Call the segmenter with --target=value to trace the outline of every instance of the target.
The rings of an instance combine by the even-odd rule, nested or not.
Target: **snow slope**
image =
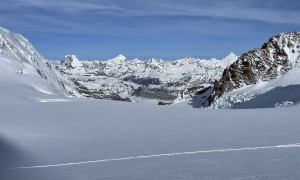
[[[249,85],[226,93],[214,102],[211,108],[256,108],[273,108],[285,103],[291,102],[287,104],[296,104],[300,102],[300,95],[299,91],[300,83],[300,68],[295,68],[280,76],[276,79],[272,81],[261,81],[254,85]]]
[[[20,100],[27,101],[42,101],[54,99],[60,100],[67,98],[63,92],[41,77],[36,68],[29,64],[25,63],[20,60],[1,54],[0,55],[0,85],[1,83],[0,95],[1,103],[9,103]]]
[[[15,81],[19,82],[23,77],[29,80],[22,83],[25,85],[30,81],[32,85],[36,79],[38,82],[35,86],[35,90],[39,92],[45,92],[43,93],[50,91],[48,94],[54,93],[58,95],[62,95],[67,96],[71,95],[81,97],[81,96],[75,89],[73,84],[58,71],[42,56],[38,52],[26,38],[18,34],[13,33],[5,29],[0,27],[0,54],[1,62],[0,63],[1,77],[4,81],[7,77],[7,81],[17,80]],[[30,79],[31,75],[33,75],[35,79]],[[11,75],[13,79],[9,79]],[[43,84],[40,79],[43,79]],[[12,84],[14,82],[9,82]],[[35,77],[39,76],[39,78]]]
[[[1,180],[21,180],[25,179],[36,180],[50,180],[135,179],[281,179],[295,179],[299,178],[300,158],[299,106],[271,109],[241,110],[216,110],[184,108],[171,106],[161,107],[149,104],[83,99],[74,99],[68,102],[50,103],[27,102],[25,107],[22,101],[11,104],[0,104],[1,123],[0,130],[0,145],[1,149],[0,174]]]

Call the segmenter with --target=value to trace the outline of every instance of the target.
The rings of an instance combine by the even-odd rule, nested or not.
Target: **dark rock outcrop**
[[[300,32],[292,32],[290,33],[282,33],[278,35],[271,37],[268,42],[263,45],[261,49],[255,49],[241,55],[236,62],[224,70],[223,74],[220,80],[214,82],[214,90],[208,99],[208,104],[211,105],[214,101],[225,93],[244,86],[258,83],[260,81],[271,81],[275,79],[280,75],[284,74],[294,67],[298,65],[300,61]]]

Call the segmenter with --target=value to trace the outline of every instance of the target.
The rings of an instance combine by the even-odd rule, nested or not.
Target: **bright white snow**
[[[15,35],[0,27],[1,41],[5,43],[0,57],[0,180],[59,180],[138,179],[168,179],[172,180],[181,179],[297,179],[300,175],[300,133],[299,129],[300,123],[300,105],[296,103],[292,106],[268,109],[228,109],[222,110],[200,109],[193,109],[188,106],[175,105],[160,107],[152,104],[119,102],[114,101],[67,98],[65,90],[59,82],[69,83],[38,55],[26,39],[19,35]],[[266,94],[267,100],[276,98],[278,92],[282,92],[282,88],[292,89],[292,95],[297,98],[299,85],[299,69],[295,69],[274,82],[262,83],[234,91],[233,95],[240,94],[245,98],[252,98],[254,93]],[[125,62],[126,58],[120,56],[112,61]],[[291,105],[290,101],[279,102],[278,106]],[[18,45],[18,50],[10,48],[9,44]],[[153,65],[160,62],[152,60]],[[239,95],[233,97],[239,100]],[[66,84],[69,88],[72,84]],[[270,91],[261,91],[265,89]]]
[[[246,110],[203,110],[171,106],[161,107],[148,104],[119,102],[100,100],[90,100],[86,99],[78,100],[73,99],[67,102],[51,103],[26,102],[22,101],[13,103],[1,103],[0,107],[1,121],[0,134],[2,160],[0,166],[3,179],[8,180],[29,179],[33,180],[80,179],[149,179],[232,179],[253,176],[259,179],[292,179],[299,176],[300,160],[299,155],[300,151],[299,110],[299,105],[286,108]],[[21,166],[27,169],[13,169]]]
[[[2,102],[11,102],[8,100],[15,100],[22,99],[33,100],[36,98],[66,98],[66,96],[54,86],[45,80],[41,78],[41,77],[38,73],[35,68],[21,61],[5,55],[0,54],[0,79],[1,89],[0,98]]]

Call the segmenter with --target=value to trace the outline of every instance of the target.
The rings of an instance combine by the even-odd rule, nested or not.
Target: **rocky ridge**
[[[214,90],[207,100],[208,106],[212,105],[219,98],[225,93],[236,89],[255,84],[259,82],[268,82],[272,81],[285,74],[292,69],[300,65],[300,32],[291,32],[289,33],[282,33],[272,37],[259,49],[255,49],[241,55],[236,62],[235,62],[227,68],[224,71],[220,80],[214,82]]]

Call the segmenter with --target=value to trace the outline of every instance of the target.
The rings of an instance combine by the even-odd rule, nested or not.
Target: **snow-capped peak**
[[[114,59],[125,60],[126,60],[126,57],[124,55],[120,54]]]
[[[73,68],[79,68],[83,66],[82,64],[78,59],[72,52],[70,55],[66,55],[64,61],[62,61],[62,64],[69,67],[71,66]]]
[[[224,58],[222,60],[223,63],[227,65],[225,66],[228,66],[235,62],[235,61],[240,57],[236,55],[236,54],[232,52]]]
[[[238,57],[235,53],[231,52],[230,53],[230,54],[226,56],[223,60],[230,59],[235,59],[235,61]]]
[[[161,63],[163,63],[163,61],[152,58],[147,61],[145,62],[148,64],[157,66]]]
[[[5,33],[7,33],[5,34],[10,33],[10,31],[2,27],[0,27],[0,31]]]
[[[121,54],[116,57],[112,59],[108,60],[108,62],[113,62],[114,63],[121,64],[127,60],[127,58],[123,55]]]

